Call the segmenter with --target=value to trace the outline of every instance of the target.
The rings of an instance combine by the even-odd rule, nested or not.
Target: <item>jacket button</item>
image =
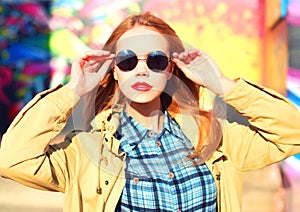
[[[152,131],[149,131],[148,134],[149,137],[152,137],[156,134]]]
[[[105,185],[108,185],[109,183],[109,181],[107,179],[105,182]]]
[[[160,141],[156,141],[156,146],[159,147],[161,146],[161,142]]]
[[[133,181],[133,182],[136,186],[139,182],[139,178],[134,178]]]
[[[96,189],[97,194],[102,194],[102,190],[101,187],[98,186]]]
[[[174,177],[174,173],[171,172],[168,174],[169,178],[173,179]]]

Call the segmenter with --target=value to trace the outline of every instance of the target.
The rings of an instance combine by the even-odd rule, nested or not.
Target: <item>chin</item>
[[[128,95],[124,95],[126,96],[129,103],[131,102],[141,104],[153,103],[154,102],[160,101],[160,92],[159,94],[155,93],[155,95],[151,95],[151,93],[148,93],[147,96],[144,92],[143,94],[133,95],[134,94]]]
[[[137,98],[128,98],[129,103],[132,102],[132,103],[141,104],[145,104],[153,102],[154,99],[145,98],[141,98],[139,97]]]
[[[141,104],[154,103],[155,103],[159,104],[160,100],[161,91],[157,90],[152,90],[144,92],[142,92],[131,90],[122,90],[123,95],[125,96],[129,104],[130,104],[130,102]]]

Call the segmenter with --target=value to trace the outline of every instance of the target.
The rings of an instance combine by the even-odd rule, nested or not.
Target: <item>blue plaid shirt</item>
[[[216,186],[213,177],[205,164],[197,166],[194,166],[191,161],[187,160],[187,155],[194,149],[190,141],[183,134],[177,123],[165,112],[164,124],[162,130],[159,134],[147,129],[123,111],[121,114],[120,126],[117,135],[120,140],[120,150],[126,152],[127,158],[127,165],[125,173],[126,177],[126,183],[116,209],[116,211],[210,211],[217,211],[217,195]]]

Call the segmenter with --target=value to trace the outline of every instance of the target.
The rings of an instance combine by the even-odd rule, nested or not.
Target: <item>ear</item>
[[[176,64],[173,62],[171,62],[169,70],[168,80],[171,79],[174,69]]]
[[[117,81],[118,81],[118,77],[115,70],[115,67],[113,67],[112,70],[114,79]]]

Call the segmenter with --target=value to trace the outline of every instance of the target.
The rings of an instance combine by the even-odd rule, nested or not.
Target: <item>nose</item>
[[[138,76],[149,76],[149,70],[147,65],[146,60],[142,59],[140,59],[139,58],[138,63],[135,69],[135,74]]]

